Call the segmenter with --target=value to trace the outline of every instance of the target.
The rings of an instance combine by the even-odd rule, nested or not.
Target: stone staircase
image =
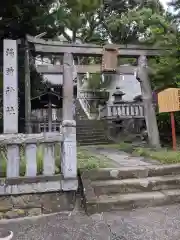
[[[75,103],[76,107],[76,121],[81,120],[89,120],[86,113],[84,111],[78,99],[77,99]]]
[[[108,127],[106,121],[96,120],[77,120],[76,125],[77,123],[76,132],[77,140],[80,145],[92,145],[103,144],[107,144],[112,143],[112,141],[108,136]]]
[[[154,165],[143,167],[126,167],[111,169],[103,169],[87,171],[81,173],[82,187],[84,190],[84,202],[87,213],[92,214],[98,212],[102,212],[116,210],[123,210],[162,205],[165,205],[175,203],[180,203],[180,164],[175,164],[171,165]]]
[[[89,119],[81,106],[79,101],[77,99],[76,104],[76,132],[77,140],[79,145],[88,145],[107,144],[112,143],[112,141],[108,136],[108,124],[105,120]]]

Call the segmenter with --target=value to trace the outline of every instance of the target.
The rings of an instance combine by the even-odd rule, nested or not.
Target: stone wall
[[[6,218],[8,219],[29,216],[35,216],[39,215],[44,214],[54,213],[62,211],[71,211],[74,209],[76,197],[76,192],[74,191],[70,191],[72,192],[58,192],[38,194],[32,194],[9,196],[1,196],[0,199],[0,219]]]

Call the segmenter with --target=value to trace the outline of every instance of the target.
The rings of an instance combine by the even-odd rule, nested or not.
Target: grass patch
[[[87,150],[83,149],[79,149],[77,156],[78,158],[78,168],[85,169],[89,169],[87,170],[98,168],[104,168],[113,167],[112,161],[105,157],[97,156],[96,156],[92,154]]]
[[[146,148],[141,148],[139,147],[134,149],[133,154],[137,156],[137,155],[140,156],[148,157],[152,159],[154,159],[160,161],[160,162],[165,164],[180,163],[180,152],[178,151],[174,151],[166,149],[155,150]]]
[[[111,148],[113,148],[118,150],[123,151],[130,153],[134,156],[142,156],[156,160],[157,160],[164,164],[180,163],[180,151],[173,151],[169,149],[165,148],[157,149],[153,149],[146,147],[141,147],[135,146],[132,144],[121,142],[122,143],[109,145],[106,147]]]
[[[82,149],[79,147],[77,152],[78,164],[78,168],[85,169],[92,169],[99,168],[112,167],[112,163],[111,165],[110,162],[106,157],[102,157],[96,156],[90,153],[86,149]],[[7,161],[7,152],[5,148],[1,148],[0,153],[0,177],[6,177]],[[44,148],[41,144],[37,149],[36,159],[37,163],[37,174],[40,175],[43,173],[43,164],[44,152]],[[20,176],[24,176],[26,171],[26,165],[25,150],[24,146],[21,146],[20,151]],[[57,174],[61,172],[61,155],[60,148],[59,146],[55,146],[55,165],[56,163],[55,173]]]

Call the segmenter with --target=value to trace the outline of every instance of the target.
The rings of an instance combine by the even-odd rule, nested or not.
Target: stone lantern
[[[116,91],[114,92],[112,96],[114,96],[114,102],[112,103],[117,104],[119,104],[125,101],[122,100],[122,97],[126,94],[120,90],[120,87],[116,87]]]
[[[142,95],[138,95],[134,97],[133,101],[137,103],[138,102],[142,102],[143,100],[142,99]]]

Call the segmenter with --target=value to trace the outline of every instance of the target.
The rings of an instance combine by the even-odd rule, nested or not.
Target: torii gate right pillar
[[[140,56],[138,60],[138,64],[137,79],[140,83],[141,86],[142,96],[144,107],[145,118],[148,135],[149,142],[152,147],[158,148],[162,147],[160,145],[159,133],[157,123],[156,115],[154,107],[152,101],[152,92],[151,87],[148,76],[148,69],[147,60],[146,56]]]

